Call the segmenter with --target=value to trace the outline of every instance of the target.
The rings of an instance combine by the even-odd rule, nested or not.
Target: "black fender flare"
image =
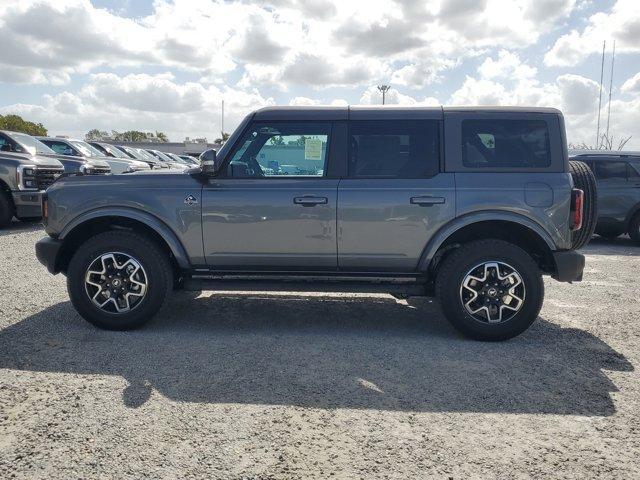
[[[122,217],[137,221],[142,223],[156,232],[167,244],[175,258],[180,268],[189,270],[190,266],[189,258],[184,247],[176,235],[167,224],[152,214],[134,208],[122,207],[104,207],[87,211],[75,218],[65,226],[58,236],[58,239],[62,240],[78,227],[88,221],[103,217]]]
[[[482,211],[478,212],[474,212],[458,217],[441,227],[425,246],[418,265],[419,272],[427,272],[432,261],[438,250],[445,242],[449,237],[461,229],[475,223],[486,221],[504,221],[519,224],[527,228],[540,237],[551,251],[556,250],[555,242],[551,236],[540,224],[525,216],[517,213],[501,211]]]

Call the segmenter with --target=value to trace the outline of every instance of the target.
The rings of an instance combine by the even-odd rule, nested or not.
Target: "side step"
[[[275,275],[267,276],[219,275],[194,275],[184,280],[183,286],[184,290],[201,291],[199,290],[228,291],[313,292],[362,293],[386,293],[404,296],[427,296],[428,284],[422,279],[414,277],[389,278],[385,277],[347,277],[325,276],[279,276]]]

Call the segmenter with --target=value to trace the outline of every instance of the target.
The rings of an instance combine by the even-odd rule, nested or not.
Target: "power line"
[[[611,107],[612,89],[614,69],[615,53],[615,48],[616,44],[614,39],[612,56],[611,73],[610,82],[609,97],[608,112],[607,121],[606,134],[607,142],[609,139],[609,133],[610,119]]]
[[[603,41],[602,61],[601,68],[601,76],[599,90],[599,99],[598,112],[597,125],[596,148],[599,149],[600,145],[600,130],[601,108],[602,97],[603,83],[604,65],[605,59],[605,53],[606,41]]]

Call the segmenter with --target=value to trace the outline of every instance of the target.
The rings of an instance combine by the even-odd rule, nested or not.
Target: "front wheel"
[[[172,269],[166,254],[153,242],[134,232],[118,230],[99,234],[87,240],[74,254],[67,270],[67,286],[71,301],[82,317],[98,327],[110,330],[126,330],[138,327],[152,318],[161,307],[173,283]]]
[[[469,337],[480,340],[505,340],[516,336],[525,331],[537,317],[542,305],[544,294],[544,287],[540,270],[529,254],[520,248],[505,241],[492,239],[471,242],[458,248],[445,259],[439,270],[436,281],[436,294],[447,318],[457,330]]]

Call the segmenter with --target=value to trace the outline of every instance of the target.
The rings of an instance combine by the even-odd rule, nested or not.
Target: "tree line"
[[[113,130],[111,132],[103,131],[96,129],[90,129],[85,135],[85,141],[102,141],[104,140],[122,142],[138,142],[161,143],[169,142],[166,134],[158,131],[154,132],[147,132],[132,130],[121,132]]]
[[[47,129],[40,123],[36,123],[22,119],[19,115],[9,114],[11,115],[0,115],[0,130],[6,130],[25,133],[30,135],[39,136],[46,136],[48,133]]]

